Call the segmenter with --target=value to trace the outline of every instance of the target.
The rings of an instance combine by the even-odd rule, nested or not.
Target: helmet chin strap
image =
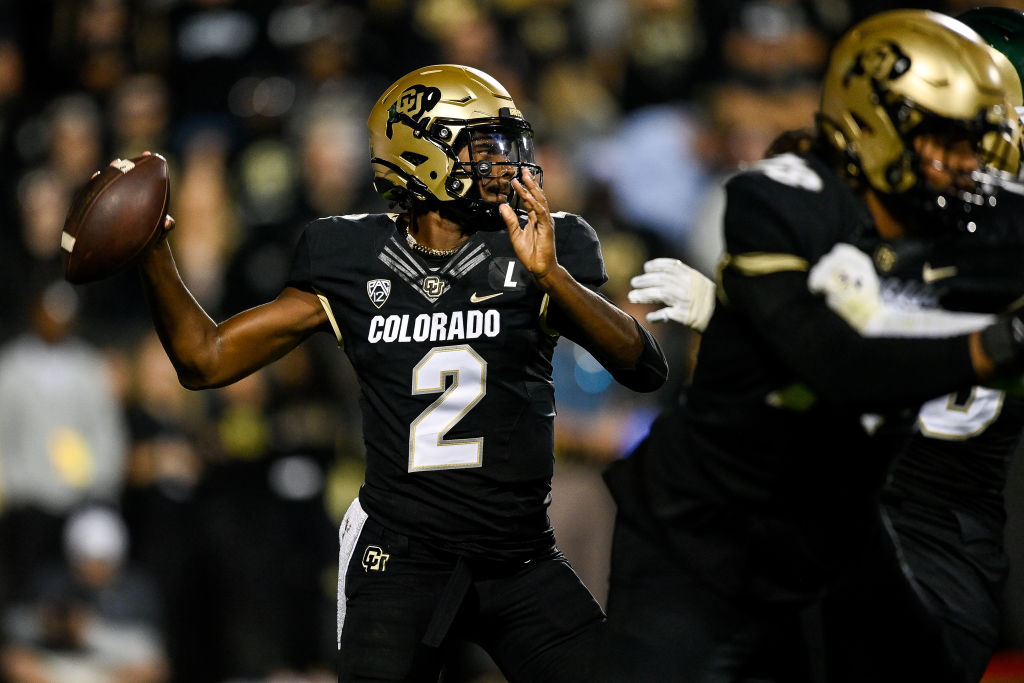
[[[498,208],[498,204],[481,200],[464,199],[451,202],[440,203],[440,212],[443,217],[449,218],[457,222],[465,228],[471,230],[496,231],[505,229],[505,225]]]
[[[498,208],[498,204],[481,200],[463,199],[444,202],[434,199],[429,199],[416,202],[417,206],[416,212],[429,211],[437,211],[441,217],[459,224],[467,232],[504,230],[506,226]]]
[[[499,209],[499,203],[485,200],[480,197],[479,184],[490,171],[491,163],[486,161],[481,161],[474,164],[471,180],[473,185],[465,196],[445,202],[437,201],[434,207],[440,212],[442,216],[458,223],[468,230],[498,231],[506,228],[505,224]],[[486,168],[480,167],[486,164]]]

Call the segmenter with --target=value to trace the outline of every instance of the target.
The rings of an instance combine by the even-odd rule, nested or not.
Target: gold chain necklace
[[[447,257],[452,255],[460,249],[461,245],[454,248],[442,250],[425,246],[418,243],[407,226],[406,231],[406,241],[410,248],[423,254],[435,257]]]

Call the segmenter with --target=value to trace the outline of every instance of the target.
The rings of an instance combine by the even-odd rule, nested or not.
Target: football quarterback
[[[450,645],[459,639],[479,642],[510,681],[588,681],[593,649],[605,615],[558,549],[546,512],[552,490],[554,397],[551,359],[560,335],[589,350],[621,384],[638,391],[654,391],[666,381],[667,363],[655,339],[636,321],[597,292],[607,277],[596,232],[579,216],[550,211],[533,154],[532,129],[503,86],[487,74],[462,65],[426,66],[399,79],[383,93],[367,118],[375,188],[400,211],[320,218],[307,224],[297,247],[290,275],[278,298],[215,324],[198,305],[178,275],[166,237],[142,256],[141,268],[156,327],[183,384],[195,389],[228,384],[274,361],[317,331],[333,335],[353,366],[359,382],[366,456],[365,481],[341,523],[338,593],[338,680],[437,680]]]

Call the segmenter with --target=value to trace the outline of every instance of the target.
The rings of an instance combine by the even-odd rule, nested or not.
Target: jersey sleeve
[[[575,279],[584,286],[596,291],[608,280],[598,237],[595,230],[581,216],[559,213],[553,215],[556,221],[556,247],[558,260]],[[652,392],[663,386],[668,376],[668,364],[662,349],[654,337],[634,318],[638,334],[643,342],[643,350],[635,368],[627,369],[605,367],[615,380],[627,388],[639,392]],[[551,308],[546,321],[556,329],[570,324],[563,320],[558,308]]]
[[[286,285],[307,291],[314,291],[312,280],[312,272],[310,256],[310,238],[307,229],[303,231],[294,252],[291,268]]]
[[[577,215],[560,212],[552,214],[555,222],[557,260],[578,282],[592,289],[597,289],[607,282],[608,278],[597,233],[583,218]]]
[[[354,239],[367,231],[360,231],[360,226],[348,217],[334,216],[313,220],[306,225],[299,239],[295,249],[287,285],[308,291],[317,292],[323,289],[323,278],[328,278],[339,269],[344,272],[354,260],[359,260],[360,249],[365,241]]]
[[[818,169],[788,155],[784,158],[773,158],[754,165],[753,170],[735,175],[726,183],[726,201],[723,220],[724,248],[727,255],[760,270],[809,270],[809,264],[828,251],[852,225],[858,222],[869,222],[870,218],[864,209],[856,204],[848,191],[824,180]]]

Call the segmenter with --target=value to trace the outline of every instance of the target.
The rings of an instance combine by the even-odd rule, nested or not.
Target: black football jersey
[[[737,452],[778,450],[784,462],[802,452],[819,453],[823,441],[848,445],[870,438],[860,416],[865,413],[884,413],[892,420],[942,392],[941,388],[974,377],[965,352],[966,340],[865,338],[855,331],[807,286],[807,272],[838,243],[852,244],[873,258],[887,299],[901,299],[922,307],[937,307],[937,297],[929,285],[914,278],[898,278],[886,272],[894,253],[890,243],[879,236],[865,205],[842,179],[817,158],[786,154],[760,161],[728,182],[724,227],[727,254],[720,270],[719,305],[704,334],[688,402],[695,425],[712,430],[735,419],[749,429],[721,433],[722,445],[735,444]],[[934,372],[934,367],[949,367],[950,373]],[[808,402],[800,402],[805,389]]]
[[[893,245],[898,258],[891,264],[894,275],[919,279],[933,287],[942,307],[948,310],[998,313],[1015,304],[1024,291],[1024,200],[1024,196],[1003,191],[996,197],[994,206],[986,205],[974,208],[969,221],[962,222],[957,228],[939,228],[922,239],[907,239]]]
[[[1024,431],[1024,400],[993,388],[975,387],[929,401],[922,408],[917,419],[918,430],[890,473],[885,492],[886,500],[896,503],[905,499],[923,503],[939,510],[966,512],[984,526],[991,538],[1000,539],[1006,514],[1003,497],[1009,466]],[[927,244],[911,239],[895,246],[892,271],[901,277],[916,279],[932,287],[943,309],[998,313],[1019,300],[1024,293],[1024,197],[1006,192],[999,194],[995,206],[980,206],[960,229],[937,235]]]
[[[553,466],[553,422],[555,408],[551,361],[558,335],[546,326],[547,297],[516,257],[506,232],[476,232],[451,258],[429,259],[410,249],[393,213],[323,218],[308,225],[298,247],[289,284],[318,294],[359,380],[367,470],[359,499],[369,514],[397,533],[430,541],[447,550],[469,556],[496,558],[526,558],[553,548],[553,534],[546,514]],[[597,289],[607,278],[595,231],[580,217],[557,212],[555,216],[557,259],[580,283]]]
[[[1001,390],[985,387],[972,388],[937,398],[923,405],[917,418],[918,430],[894,465],[886,483],[886,499],[890,501],[911,500],[932,505],[941,510],[967,512],[991,531],[993,538],[1000,538],[1006,515],[1003,494],[1011,461],[1020,441],[1024,424],[1024,399],[1006,396]]]

